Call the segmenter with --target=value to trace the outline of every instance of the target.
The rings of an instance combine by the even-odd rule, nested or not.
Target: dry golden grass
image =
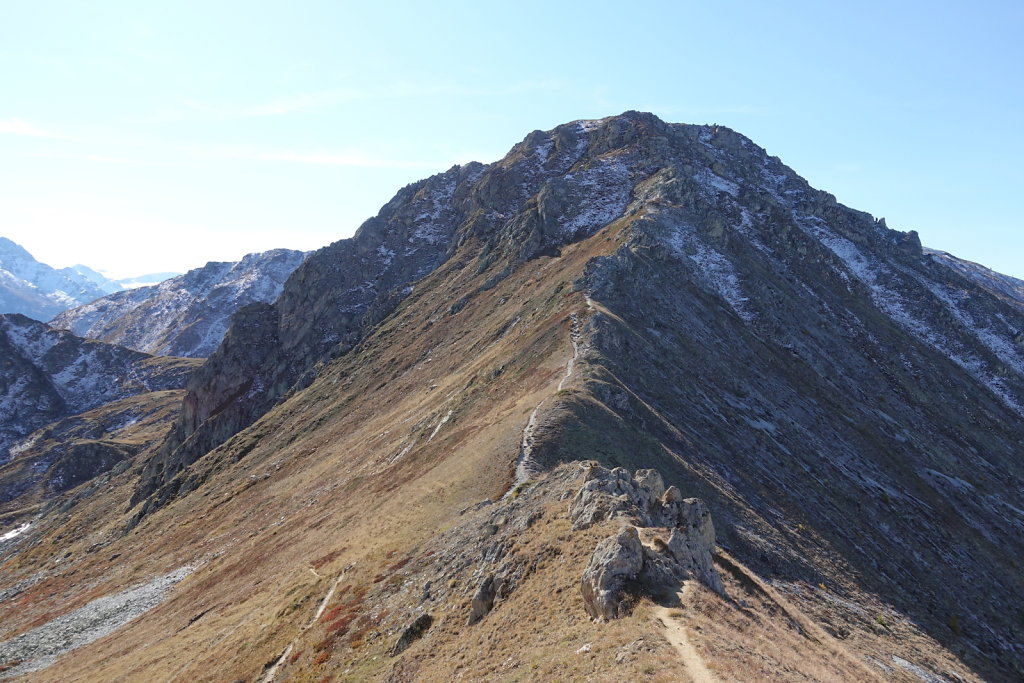
[[[99,597],[190,563],[196,571],[177,586],[169,600],[114,633],[66,656],[33,678],[51,681],[254,681],[293,644],[278,677],[294,681],[389,680],[487,680],[686,681],[688,673],[657,618],[657,605],[641,602],[632,617],[607,624],[593,623],[584,612],[578,589],[580,574],[607,526],[573,533],[565,516],[566,501],[550,503],[541,520],[517,538],[514,553],[537,561],[515,591],[478,625],[465,626],[475,582],[455,573],[444,586],[446,598],[430,608],[436,620],[427,635],[395,659],[387,654],[415,607],[405,597],[422,589],[411,578],[437,564],[436,539],[468,522],[458,511],[506,492],[527,414],[543,399],[553,396],[572,350],[568,337],[569,314],[583,311],[585,303],[571,288],[587,260],[617,247],[615,224],[591,239],[567,247],[560,258],[540,258],[484,292],[477,289],[501,264],[482,274],[456,257],[432,276],[361,346],[325,369],[317,381],[192,467],[208,477],[202,487],[146,518],[130,534],[121,533],[132,513],[124,508],[138,473],[137,465],[70,510],[43,523],[41,543],[0,567],[0,589],[35,574],[47,577],[11,601],[0,603],[0,623],[8,636]],[[779,606],[742,608],[699,589],[679,616],[708,669],[724,680],[840,680],[844,674],[866,679],[872,673],[821,631],[802,636]],[[340,576],[338,590],[312,628],[306,628],[330,586]],[[458,314],[449,313],[451,300],[473,294]],[[747,590],[731,579],[730,595]]]

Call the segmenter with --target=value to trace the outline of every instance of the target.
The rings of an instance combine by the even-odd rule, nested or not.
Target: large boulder
[[[626,525],[618,534],[600,542],[594,552],[582,576],[581,589],[586,610],[593,618],[608,620],[624,616],[629,613],[628,586],[633,583],[643,567],[643,550],[636,527]]]

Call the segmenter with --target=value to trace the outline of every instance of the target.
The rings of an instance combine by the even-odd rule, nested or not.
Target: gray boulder
[[[635,580],[644,565],[643,550],[636,527],[626,525],[618,534],[600,542],[594,552],[582,576],[581,589],[586,610],[593,618],[607,620],[625,616],[629,611],[626,587]]]

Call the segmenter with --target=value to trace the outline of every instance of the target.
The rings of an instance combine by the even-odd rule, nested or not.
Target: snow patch
[[[704,243],[697,236],[692,228],[680,225],[674,227],[667,237],[667,245],[679,259],[686,259],[695,266],[698,273],[706,284],[727,302],[740,318],[749,323],[755,318],[754,314],[748,307],[749,298],[743,295],[740,280],[730,261],[722,254]]]
[[[428,443],[437,435],[442,428],[450,419],[454,411],[450,409],[448,412],[438,423],[428,439]]]
[[[24,523],[0,536],[0,542],[3,542],[11,540],[22,534],[31,527],[31,523]]]

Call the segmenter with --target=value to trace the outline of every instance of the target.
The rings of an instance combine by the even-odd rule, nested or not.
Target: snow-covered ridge
[[[71,331],[80,336],[106,341],[149,353],[193,357],[206,357],[216,349],[227,330],[231,315],[241,307],[254,302],[272,302],[280,294],[284,282],[306,255],[302,252],[281,249],[248,255],[238,262],[214,262],[158,284],[115,293],[61,314],[52,321],[54,326]]]
[[[0,237],[0,313],[21,313],[39,320],[46,320],[65,309],[91,301],[119,287],[115,284],[106,280],[96,272],[82,266],[77,266],[58,270],[38,261],[21,246],[6,238]],[[98,277],[105,282],[98,282]]]

